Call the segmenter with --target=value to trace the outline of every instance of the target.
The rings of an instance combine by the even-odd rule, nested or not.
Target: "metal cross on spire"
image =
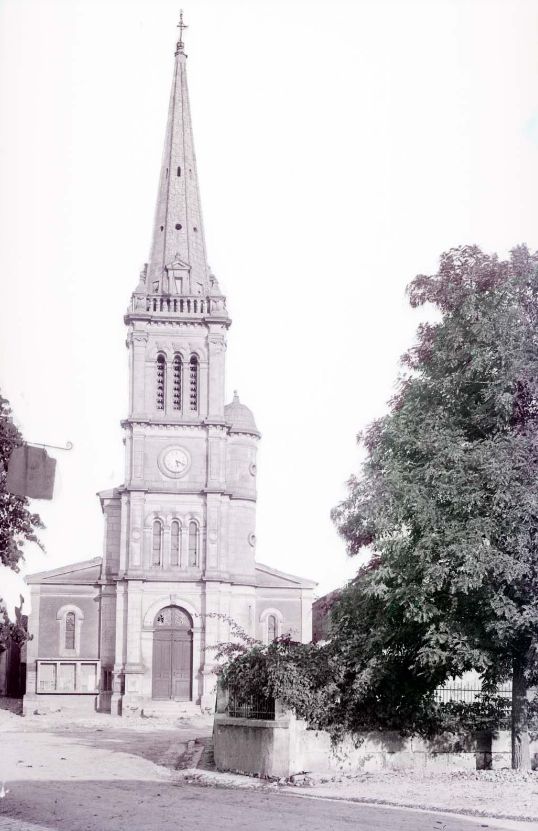
[[[180,35],[179,40],[177,44],[177,51],[182,53],[184,48],[183,37],[183,31],[188,28],[188,25],[184,24],[183,19],[183,11],[181,8],[180,13],[179,23],[177,25],[180,31]]]

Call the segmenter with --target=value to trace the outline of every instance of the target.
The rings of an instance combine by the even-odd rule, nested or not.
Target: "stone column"
[[[144,667],[141,660],[142,603],[143,584],[138,580],[129,580],[127,590],[127,616],[125,679],[125,693],[123,699],[123,714],[130,710],[138,710],[142,696],[142,684],[144,672]]]
[[[301,589],[301,631],[300,638],[302,643],[309,643],[312,639],[312,604],[313,600],[312,595],[313,593],[311,589]]]
[[[226,346],[225,335],[219,331],[219,326],[216,332],[209,334],[209,367],[208,390],[208,420],[222,420],[224,415],[224,395],[225,373],[225,354]]]
[[[182,385],[182,413],[183,417],[187,417],[191,414],[190,405],[190,351],[182,352],[182,377],[181,381]]]
[[[131,393],[131,414],[142,414],[145,409],[145,363],[146,347],[148,336],[146,331],[133,331],[130,336],[131,352],[131,375],[130,379]]]
[[[220,571],[219,564],[220,515],[220,508],[221,496],[217,493],[207,493],[206,522],[206,540],[205,577],[216,577]]]
[[[128,568],[130,572],[135,571],[140,571],[142,568],[142,545],[143,525],[144,519],[143,515],[144,505],[144,493],[140,492],[131,492],[130,497],[130,516],[127,530],[128,538]]]
[[[125,493],[122,493],[121,498],[120,544],[119,561],[119,570],[120,574],[124,573],[128,567],[128,549],[129,527],[129,513],[130,509],[129,494]]]
[[[208,454],[207,487],[210,489],[224,489],[225,454],[226,450],[225,433],[224,427],[218,426],[208,426]]]
[[[104,585],[101,590],[101,620],[100,643],[101,676],[99,700],[99,709],[104,712],[110,711],[111,705],[111,688],[103,689],[103,679],[105,671],[113,671],[115,651],[116,597],[116,589],[115,585]]]
[[[162,549],[162,553],[161,566],[163,570],[167,570],[170,568],[171,548],[171,519],[169,516],[163,528]]]
[[[116,591],[116,621],[115,644],[115,653],[112,682],[111,711],[112,715],[122,715],[122,702],[124,690],[124,675],[125,655],[124,651],[125,635],[125,619],[127,590],[125,581],[118,581]]]
[[[126,484],[131,480],[135,486],[141,486],[144,482],[144,457],[145,435],[142,429],[135,426],[133,429],[132,436],[126,448],[128,454],[128,466],[126,472]]]
[[[208,362],[204,360],[205,361],[200,361],[199,368],[199,392],[198,413],[201,418],[207,418],[209,406],[208,389]]]
[[[39,637],[40,615],[40,585],[30,585],[31,605],[32,612],[29,617],[29,634],[33,637],[27,643],[26,691],[23,702],[23,714],[32,713],[38,704],[37,687],[37,661],[39,657]]]
[[[203,652],[204,658],[202,669],[202,691],[200,703],[201,709],[213,711],[215,706],[216,690],[216,683],[215,664],[213,658],[214,652],[206,647],[215,646],[220,640],[221,622],[219,617],[207,617],[208,612],[220,612],[220,582],[210,582],[205,584],[205,603],[203,607],[205,614],[202,619],[205,632],[204,643],[205,648]]]

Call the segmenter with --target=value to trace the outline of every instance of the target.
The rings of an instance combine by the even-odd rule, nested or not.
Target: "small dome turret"
[[[254,434],[258,436],[260,435],[256,425],[253,413],[248,407],[240,402],[237,391],[234,391],[233,401],[224,407],[224,413],[227,423],[230,424],[232,432],[242,432]]]

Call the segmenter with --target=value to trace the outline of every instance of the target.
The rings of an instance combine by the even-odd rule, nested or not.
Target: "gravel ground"
[[[190,770],[174,774],[189,782],[204,785],[241,788],[270,788],[283,792],[301,794],[313,797],[419,808],[481,816],[538,822],[538,773],[520,773],[510,770],[488,771],[449,771],[445,773],[433,772],[421,774],[410,771],[399,771],[366,773],[327,780],[311,777],[299,777],[296,784],[281,782],[268,783],[261,780],[236,774]]]
[[[343,776],[324,781],[318,777],[297,777],[297,783],[273,783],[238,775],[197,770],[176,771],[181,757],[187,758],[193,739],[211,736],[212,721],[207,717],[169,721],[149,719],[120,719],[100,714],[90,717],[67,720],[65,715],[30,716],[22,718],[7,711],[0,711],[0,783],[45,782],[84,784],[86,799],[100,799],[101,788],[124,782],[153,783],[152,788],[160,784],[190,784],[245,789],[255,788],[299,796],[405,806],[469,814],[475,816],[509,818],[538,822],[538,772],[520,774],[510,770],[425,772],[399,771],[362,773],[355,776]]]
[[[372,773],[309,786],[309,792],[316,795],[385,803],[409,806],[434,808],[446,811],[455,811],[479,815],[538,821],[538,773],[507,770],[491,771],[459,771],[435,772],[420,774],[414,772],[394,771],[383,773]]]

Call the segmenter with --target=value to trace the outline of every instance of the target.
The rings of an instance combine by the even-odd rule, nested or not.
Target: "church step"
[[[197,739],[197,742],[203,745],[203,750],[199,759],[198,766],[197,764],[198,769],[211,771],[215,770],[214,749],[213,740],[211,736],[210,737]]]
[[[153,701],[143,705],[141,709],[140,713],[143,718],[156,718],[160,717],[175,718],[179,718],[185,716],[192,716],[200,714],[200,706],[193,702],[165,701]]]

